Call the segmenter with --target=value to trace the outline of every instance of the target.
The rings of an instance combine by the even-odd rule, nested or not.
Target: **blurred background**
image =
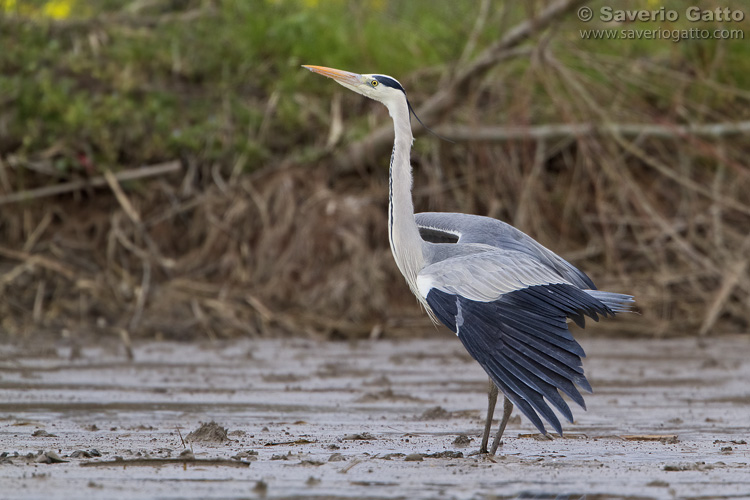
[[[465,212],[496,217],[515,225],[581,268],[603,289],[636,295],[640,313],[597,325],[595,335],[664,336],[747,332],[750,306],[748,263],[750,243],[750,45],[744,38],[750,6],[742,1],[697,1],[701,21],[688,20],[685,1],[484,1],[312,0],[0,0],[0,337],[10,341],[39,333],[185,339],[288,335],[335,339],[439,335],[410,293],[391,258],[386,232],[388,165],[392,136],[387,109],[299,67],[308,64],[391,75],[401,81],[423,122],[453,142],[427,134],[417,123],[413,156],[415,210]],[[606,8],[653,11],[654,19],[643,21],[605,17]]]

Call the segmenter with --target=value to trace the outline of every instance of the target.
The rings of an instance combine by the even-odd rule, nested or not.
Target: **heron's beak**
[[[345,71],[319,66],[307,65],[303,65],[303,67],[311,71],[333,79],[342,85],[355,87],[361,83],[361,75]]]

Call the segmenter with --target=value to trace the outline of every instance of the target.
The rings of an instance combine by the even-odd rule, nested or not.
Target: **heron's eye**
[[[377,87],[379,83],[378,80],[373,80],[372,79],[371,84],[373,87]]]

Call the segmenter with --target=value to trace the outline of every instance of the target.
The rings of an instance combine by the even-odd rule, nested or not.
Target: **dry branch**
[[[526,52],[514,50],[521,44],[546,28],[556,20],[564,16],[577,7],[583,4],[588,0],[559,0],[551,4],[536,17],[523,21],[512,28],[499,40],[484,50],[473,62],[455,72],[455,77],[422,105],[418,108],[417,113],[425,123],[431,121],[451,108],[463,96],[469,95],[468,88],[472,82],[480,78],[498,63]],[[366,163],[368,157],[379,157],[387,153],[392,139],[392,128],[390,122],[374,130],[364,138],[352,144],[345,150],[336,156],[334,162],[338,172],[347,172],[355,170]],[[423,132],[415,127],[414,132],[417,136]]]
[[[750,121],[732,123],[699,124],[689,125],[625,124],[597,123],[565,124],[555,124],[530,127],[445,125],[436,128],[437,132],[447,138],[456,142],[471,141],[493,141],[498,142],[523,139],[546,140],[553,140],[594,135],[619,135],[629,137],[639,137],[676,138],[688,136],[700,136],[714,138],[745,134],[750,134]]]
[[[0,205],[20,202],[67,193],[90,187],[101,187],[109,184],[105,176],[99,176],[90,179],[80,180],[49,186],[39,188],[0,196]],[[156,176],[164,175],[181,170],[181,163],[175,160],[165,163],[118,172],[114,177],[118,182],[129,181]]]

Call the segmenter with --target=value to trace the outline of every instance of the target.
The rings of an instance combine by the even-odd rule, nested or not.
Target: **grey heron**
[[[480,452],[486,453],[499,388],[504,396],[504,416],[489,452],[495,454],[514,405],[545,435],[546,431],[541,415],[561,436],[562,426],[550,404],[572,424],[573,416],[560,391],[585,409],[585,402],[577,387],[591,393],[591,387],[584,374],[581,358],[586,354],[567,328],[567,320],[571,319],[583,328],[585,315],[598,322],[598,315],[609,316],[630,310],[634,298],[628,295],[597,290],[590,278],[580,270],[521,231],[504,222],[488,217],[456,213],[414,213],[410,156],[413,139],[410,121],[411,106],[402,85],[392,77],[379,74],[359,74],[325,67],[305,65],[307,69],[333,79],[346,88],[382,103],[387,107],[394,124],[394,144],[390,161],[388,231],[391,250],[398,268],[412,291],[433,321],[440,321],[455,333],[471,356],[479,363],[489,376],[488,409]]]

